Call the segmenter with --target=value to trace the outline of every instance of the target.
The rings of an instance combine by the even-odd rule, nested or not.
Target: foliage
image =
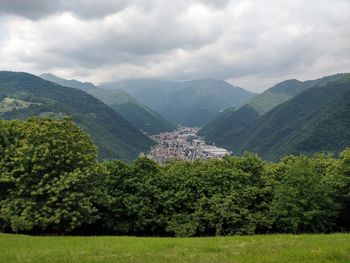
[[[336,198],[341,205],[341,209],[340,214],[338,218],[338,225],[345,231],[350,229],[350,149],[346,149],[348,150],[343,151],[340,156],[340,160],[336,163],[335,170],[332,174],[332,183],[335,184],[337,190],[335,193]]]
[[[38,231],[50,231],[69,232],[84,223],[92,222],[97,212],[93,205],[93,198],[90,194],[93,184],[97,164],[96,160],[97,151],[90,138],[69,119],[56,120],[31,118],[26,122],[12,121],[0,123],[1,131],[2,153],[0,163],[0,189],[2,194],[0,198],[0,218],[10,226],[13,231],[29,230]]]
[[[302,156],[288,156],[276,163],[263,161],[255,154],[247,153],[239,157],[227,156],[221,160],[205,160],[192,162],[180,161],[173,161],[161,166],[143,156],[130,164],[119,160],[101,163],[97,163],[97,151],[89,136],[74,124],[71,119],[32,118],[26,121],[0,121],[0,226],[2,231],[38,234],[50,233],[93,234],[110,234],[160,236],[203,236],[266,233],[314,233],[350,230],[349,202],[350,198],[350,149],[344,150],[338,158],[323,154],[318,154],[312,157]]]
[[[241,158],[226,158],[222,161],[218,160],[208,161],[198,161],[192,165],[188,163],[172,163],[165,167],[168,178],[172,184],[168,200],[170,201],[172,210],[169,216],[167,230],[178,236],[207,235],[253,234],[263,224],[262,215],[265,211],[262,197],[264,189],[262,178],[263,165],[261,160],[256,156],[247,154]]]
[[[334,224],[333,218],[337,215],[338,210],[338,206],[332,197],[331,193],[332,189],[325,181],[326,172],[319,164],[320,159],[311,159],[304,156],[298,157],[285,157],[281,162],[277,164],[277,170],[283,170],[283,174],[280,181],[277,182],[274,191],[274,198],[272,202],[272,211],[276,218],[277,229],[283,232],[301,233],[310,232],[328,232],[333,230]]]
[[[106,212],[103,216],[103,227],[109,232],[121,234],[134,234],[143,235],[159,233],[162,223],[162,217],[160,212],[162,200],[161,181],[160,167],[152,161],[143,157],[128,165],[120,161],[109,162],[104,164],[106,169],[105,186],[108,193],[109,201],[106,207]]]

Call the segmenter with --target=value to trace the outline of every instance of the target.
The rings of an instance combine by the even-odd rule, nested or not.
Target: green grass
[[[39,105],[41,104],[39,103],[34,103],[21,100],[8,97],[6,97],[1,100],[0,101],[0,113],[2,113],[20,109],[24,108],[28,108],[29,106],[34,104]]]
[[[178,263],[185,262],[250,262],[254,263],[261,262],[313,262],[317,263],[328,262],[350,262],[350,234],[316,235],[269,235],[199,238],[150,238],[128,237],[36,237],[20,235],[0,234],[0,262],[81,262],[165,262],[169,263],[174,262]]]

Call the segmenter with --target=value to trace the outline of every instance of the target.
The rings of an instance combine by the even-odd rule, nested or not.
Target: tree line
[[[97,149],[89,136],[69,119],[31,118],[26,121],[12,120],[0,120],[0,231],[35,234],[70,234],[89,235],[94,234],[158,236],[202,236],[268,233],[325,233],[350,230],[350,149],[346,149],[337,157],[327,154],[317,154],[313,156],[286,156],[278,162],[269,162],[262,160],[257,154],[247,153],[241,156],[227,156],[221,160],[202,160],[191,163],[186,161],[172,161],[162,166],[142,156],[130,164],[117,160],[102,162],[97,162]]]

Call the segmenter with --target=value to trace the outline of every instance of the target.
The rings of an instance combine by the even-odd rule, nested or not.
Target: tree
[[[167,231],[177,236],[214,235],[251,234],[271,224],[266,219],[269,209],[265,202],[264,183],[262,179],[264,164],[256,155],[250,154],[246,154],[242,157],[227,157],[222,160],[200,161],[194,162],[193,164],[185,162],[175,162],[168,164],[165,168],[166,177],[169,182],[170,187],[166,199],[169,205],[167,220]]]
[[[331,194],[332,190],[330,186],[325,179],[325,169],[320,169],[317,159],[312,159],[305,156],[298,157],[290,156],[282,160],[278,165],[277,172],[280,178],[276,183],[274,190],[274,198],[272,202],[272,211],[276,218],[276,224],[278,232],[290,232],[294,233],[311,232],[327,232],[333,229],[335,221],[334,219],[338,211],[338,207]]]
[[[350,231],[350,148],[344,150],[340,155],[340,159],[333,168],[330,172],[332,180],[332,184],[336,186],[336,190],[334,194],[339,203],[341,207],[338,219],[339,230],[346,231]]]
[[[164,234],[164,227],[162,207],[162,181],[161,170],[158,164],[151,160],[144,157],[141,157],[129,165],[120,161],[114,161],[105,163],[105,167],[107,171],[105,181],[105,186],[108,192],[108,199],[107,210],[104,216],[104,226],[111,232],[121,234],[145,235]]]
[[[84,223],[92,223],[96,218],[96,208],[94,207],[95,195],[93,191],[97,165],[96,159],[97,155],[97,149],[93,144],[90,137],[78,127],[68,118],[61,119],[31,118],[26,121],[1,121],[0,144],[1,149],[0,188],[6,194],[0,198],[0,217],[3,222],[4,227],[10,227],[13,231],[68,232],[73,230]]]

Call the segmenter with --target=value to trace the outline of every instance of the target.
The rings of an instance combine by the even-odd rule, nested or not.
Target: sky
[[[256,92],[260,92],[283,80],[294,78],[301,80],[312,79],[340,72],[350,72],[350,0],[271,0],[267,1],[257,0],[93,0],[0,0],[0,70],[24,71],[36,74],[48,72],[64,78],[75,79],[97,83],[134,78],[152,78],[178,81],[203,78],[210,78],[227,80],[232,84]]]

